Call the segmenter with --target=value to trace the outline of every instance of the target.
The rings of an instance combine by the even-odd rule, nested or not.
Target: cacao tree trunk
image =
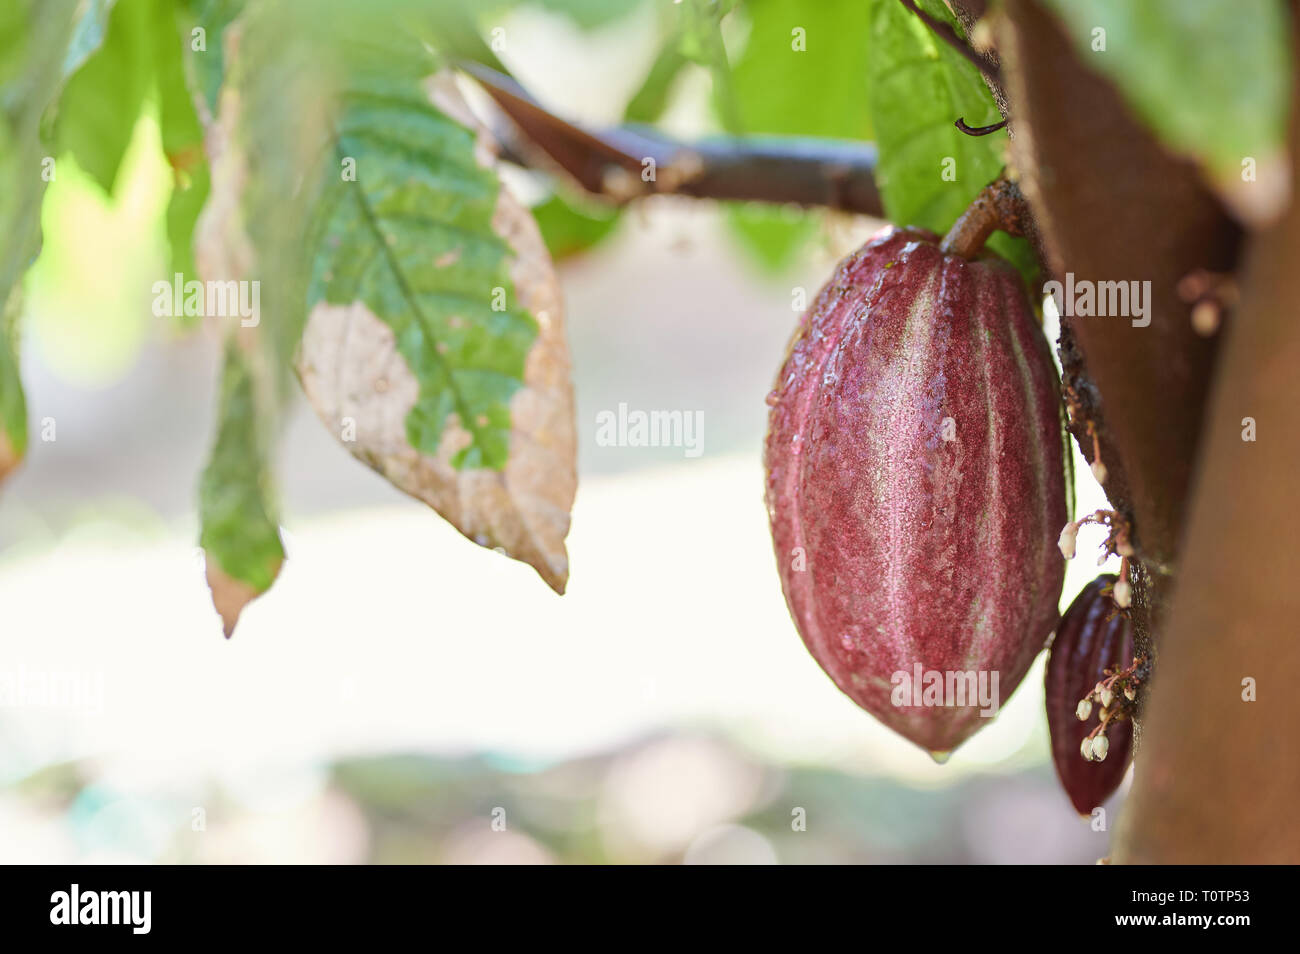
[[[1300,553],[1294,543],[1300,536],[1296,489],[1300,482],[1300,405],[1295,392],[1300,375],[1300,202],[1295,200],[1279,223],[1251,238],[1241,275],[1242,303],[1229,324],[1218,364],[1174,599],[1161,634],[1163,652],[1147,717],[1146,740],[1113,852],[1116,861],[1140,863],[1295,863],[1300,860],[1300,691]],[[1294,90],[1290,142],[1293,198],[1300,184],[1300,80]],[[1294,47],[1300,51],[1300,20],[1293,20]]]
[[[997,35],[1014,132],[1013,156],[1048,251],[1051,271],[1094,281],[1151,280],[1151,324],[1142,328],[1115,317],[1063,320],[1062,354],[1069,383],[1096,427],[1102,458],[1111,476],[1104,489],[1117,509],[1132,520],[1138,553],[1134,589],[1137,651],[1159,656],[1150,693],[1144,694],[1133,789],[1111,851],[1116,862],[1295,862],[1300,860],[1300,816],[1293,810],[1300,793],[1300,698],[1293,681],[1300,677],[1300,558],[1293,544],[1300,530],[1294,491],[1299,463],[1300,407],[1292,395],[1300,366],[1300,211],[1294,206],[1280,223],[1250,239],[1241,270],[1242,302],[1215,339],[1198,337],[1176,286],[1192,270],[1232,271],[1238,264],[1244,237],[1188,163],[1168,155],[1129,111],[1114,88],[1079,59],[1058,23],[1036,0],[1007,0]],[[1091,437],[1074,428],[1081,447],[1091,459]],[[1300,145],[1293,131],[1292,161]]]
[[[1108,478],[1105,489],[1113,505],[1131,521],[1141,568],[1133,579],[1137,652],[1155,656],[1153,637],[1168,602],[1216,343],[1194,333],[1189,304],[1178,296],[1178,281],[1193,270],[1230,271],[1236,260],[1242,233],[1201,181],[1192,162],[1170,156],[1129,110],[1112,84],[1081,62],[1059,22],[1035,0],[1008,0],[998,33],[1004,80],[1012,109],[1013,157],[1049,256],[1048,267],[1058,281],[1071,272],[1076,282],[1150,281],[1149,324],[1137,326],[1123,317],[1062,318],[1066,384],[1074,391],[1081,411],[1073,430],[1086,459],[1093,460],[1093,445],[1088,426],[1095,428]]]

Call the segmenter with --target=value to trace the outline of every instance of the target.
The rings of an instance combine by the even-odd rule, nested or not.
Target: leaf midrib
[[[430,322],[419,305],[379,225],[377,216],[367,200],[359,176],[354,191],[363,218],[387,263],[402,294],[420,326],[433,344],[431,352],[444,373],[463,428],[470,433],[474,444],[482,447],[481,436],[464,397],[455,379],[452,366],[438,349],[439,338],[433,334]],[[341,162],[345,157],[336,137],[335,152]]]

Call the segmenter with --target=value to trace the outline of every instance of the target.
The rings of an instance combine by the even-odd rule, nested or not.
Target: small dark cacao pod
[[[890,228],[843,261],[802,318],[773,392],[765,453],[766,497],[783,588],[792,617],[809,651],[841,690],[891,728],[936,755],[950,751],[981,727],[1019,683],[1056,623],[1064,563],[1056,543],[1066,512],[1058,385],[1051,356],[1017,271],[994,255],[972,261],[941,251],[932,232]],[[996,697],[992,707],[975,699],[976,689],[963,675],[986,679]],[[931,695],[935,674],[944,685]]]
[[[1112,575],[1101,575],[1082,590],[1063,615],[1050,648],[1045,677],[1045,698],[1053,761],[1062,786],[1077,812],[1088,815],[1114,792],[1124,777],[1131,753],[1132,724],[1129,718],[1115,719],[1093,738],[1105,738],[1098,760],[1098,742],[1089,743],[1087,755],[1082,751],[1084,742],[1096,729],[1106,702],[1118,711],[1128,709],[1124,683],[1114,683],[1102,699],[1094,690],[1106,677],[1106,670],[1116,673],[1128,667],[1134,656],[1132,622],[1120,612],[1109,591],[1117,579]]]

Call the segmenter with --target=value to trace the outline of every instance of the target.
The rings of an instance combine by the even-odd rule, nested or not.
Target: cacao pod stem
[[[1033,236],[1033,226],[1031,213],[1018,185],[1009,179],[1004,174],[984,188],[957,220],[941,242],[941,250],[948,254],[958,255],[969,260],[977,257],[991,234],[998,229],[1016,237]]]

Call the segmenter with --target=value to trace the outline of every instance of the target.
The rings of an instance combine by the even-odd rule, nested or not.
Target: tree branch
[[[639,128],[618,127],[599,131],[585,130],[551,114],[508,77],[477,64],[461,62],[460,67],[475,78],[514,126],[500,131],[507,158],[521,165],[562,172],[585,191],[620,205],[655,194],[674,194],[706,199],[752,201],[828,208],[880,217],[884,211],[874,176],[877,154],[872,144],[801,138],[721,138],[685,143]]]

